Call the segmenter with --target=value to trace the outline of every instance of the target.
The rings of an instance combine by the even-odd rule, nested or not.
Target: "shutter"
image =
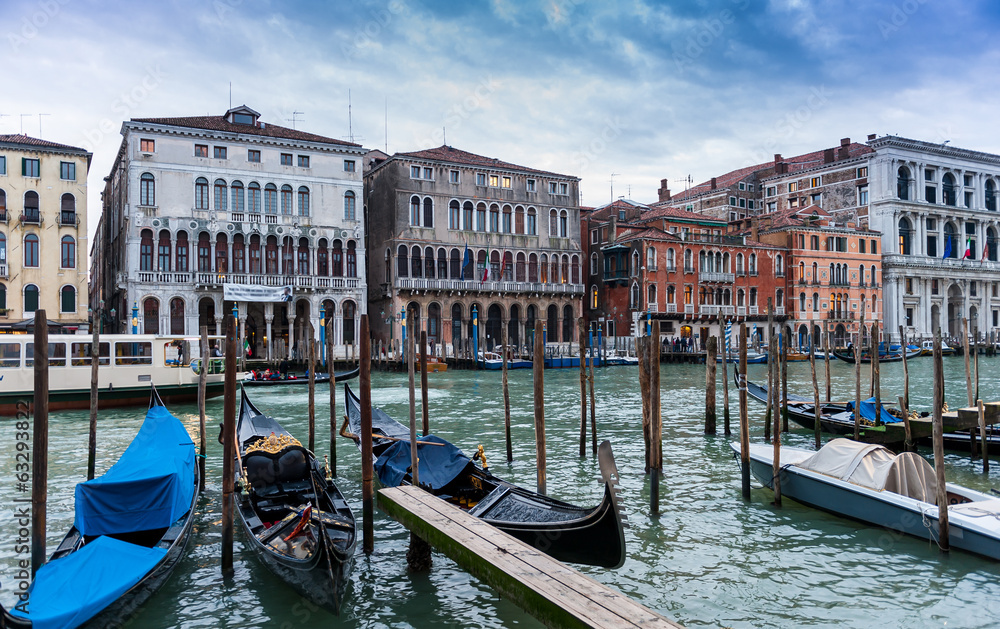
[[[27,176],[27,158],[22,157],[22,176]]]

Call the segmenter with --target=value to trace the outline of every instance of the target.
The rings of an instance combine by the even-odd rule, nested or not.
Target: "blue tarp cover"
[[[116,464],[100,477],[77,485],[75,492],[76,508],[75,525],[82,534],[93,536],[146,530],[168,527],[190,509],[194,490],[194,470],[195,454],[194,445],[184,426],[162,406],[151,407],[137,435]]]
[[[16,609],[10,610],[13,615],[29,619],[35,629],[57,629],[77,627],[99,613],[142,579],[166,554],[166,549],[142,547],[102,535],[70,555],[46,564],[39,570],[29,590],[28,613],[24,614]]]
[[[861,416],[870,421],[874,421],[876,416],[875,407],[875,398],[872,397],[866,400],[862,400],[861,405]],[[881,409],[881,422],[884,424],[901,422],[902,419],[889,414],[883,406]],[[854,410],[854,402],[852,401],[847,403],[847,408],[850,412]]]
[[[445,486],[461,473],[471,460],[452,444],[434,435],[420,436],[417,440],[445,444],[442,446],[422,445],[418,443],[419,473],[419,481],[422,486],[428,486],[435,491]],[[381,483],[388,487],[399,486],[411,465],[410,441],[398,441],[384,451],[375,463],[375,470]]]

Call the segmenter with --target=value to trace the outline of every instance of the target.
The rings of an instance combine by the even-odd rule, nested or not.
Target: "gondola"
[[[832,352],[833,356],[840,360],[850,363],[855,363],[856,359],[852,351],[849,349],[845,352],[834,350]],[[903,359],[903,353],[889,353],[887,354],[880,354],[878,359],[880,363],[901,362]],[[921,355],[920,350],[909,350],[906,354],[906,359],[912,359]],[[867,364],[871,362],[871,355],[867,352],[861,354],[860,362]]]
[[[248,379],[243,381],[243,386],[254,387],[289,386],[298,385],[308,385],[309,381],[308,376],[303,376],[280,379],[269,380],[263,379]],[[352,379],[358,376],[359,372],[359,367],[352,370],[334,373],[336,383]],[[329,383],[330,378],[329,374],[317,374],[315,378],[315,384]]]
[[[624,523],[619,508],[618,473],[610,445],[606,440],[599,448],[599,462],[604,484],[604,494],[600,505],[590,508],[574,506],[516,486],[492,475],[484,462],[482,469],[474,463],[475,459],[485,459],[481,450],[470,460],[453,445],[433,434],[419,439],[420,484],[439,497],[560,561],[612,568],[621,567],[625,558]],[[409,483],[410,451],[409,430],[391,418],[381,409],[372,407],[373,455],[376,473],[384,487]],[[353,439],[360,449],[361,402],[345,384],[345,406],[347,418],[340,434]],[[345,432],[349,424],[351,433]]]
[[[167,580],[185,551],[194,522],[199,480],[194,444],[184,426],[165,408],[155,388],[151,387],[149,408],[139,432],[117,462],[104,475],[75,486],[75,522],[45,565],[39,569],[26,595],[12,610],[2,610],[0,627],[18,629],[33,627],[98,627],[121,626]]]
[[[357,532],[355,518],[345,498],[335,484],[327,478],[324,470],[313,454],[272,418],[261,413],[242,390],[236,433],[237,443],[237,510],[244,534],[255,553],[268,568],[312,603],[338,613],[345,596],[357,541]]]

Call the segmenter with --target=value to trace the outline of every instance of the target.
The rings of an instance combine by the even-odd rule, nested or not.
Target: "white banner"
[[[231,301],[254,302],[292,302],[292,285],[273,287],[267,286],[224,283],[224,300]]]

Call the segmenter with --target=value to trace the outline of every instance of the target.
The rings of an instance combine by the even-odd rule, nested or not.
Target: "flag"
[[[464,282],[466,273],[465,269],[472,263],[471,256],[468,246],[467,241],[465,245],[465,250],[463,258],[463,262],[461,272],[461,278]]]
[[[981,264],[985,262],[987,260],[989,252],[989,244],[987,241],[987,243],[983,248],[983,253],[981,259]]]
[[[950,257],[952,253],[952,237],[946,234],[945,239],[944,253],[943,258],[946,259]]]
[[[484,272],[481,281],[484,282],[488,280],[490,272],[489,273],[490,263],[490,255],[491,253],[489,248],[487,248],[485,257]]]
[[[249,342],[247,338],[244,341],[244,351],[245,355],[249,355],[250,351],[250,347],[251,347]]]
[[[506,264],[506,250],[504,249],[501,255],[501,265],[498,280],[503,281]]]
[[[967,248],[963,256],[963,260],[966,259],[973,259],[973,255],[971,251],[971,237],[967,237]]]

